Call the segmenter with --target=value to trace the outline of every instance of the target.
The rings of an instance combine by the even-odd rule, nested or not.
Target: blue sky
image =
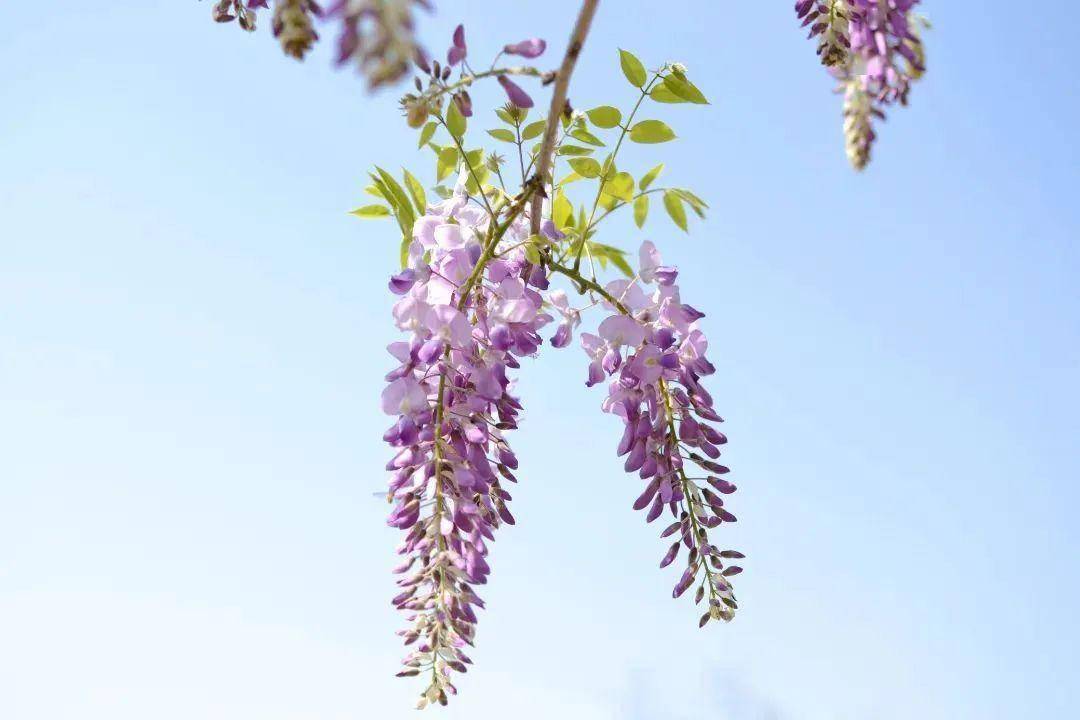
[[[713,211],[687,238],[663,222],[611,224],[607,241],[632,248],[649,236],[682,271],[684,296],[704,311],[718,371],[710,386],[725,417],[740,520],[723,541],[748,553],[736,622],[699,631],[690,604],[669,599],[673,575],[655,568],[664,546],[629,506],[639,491],[613,454],[620,429],[583,385],[585,357],[575,346],[524,366],[519,387],[528,416],[515,442],[524,467],[514,506],[519,522],[495,547],[476,662],[447,718],[696,718],[845,720],[1065,718],[1077,704],[1077,501],[1080,359],[1078,82],[1073,63],[1072,3],[1050,0],[1029,14],[1006,2],[930,2],[929,74],[884,127],[870,171],[856,176],[844,161],[836,99],[787,3],[653,3],[603,2],[570,96],[578,107],[629,101],[615,49],[627,46],[652,65],[680,59],[714,104],[658,110],[681,136],[662,150],[669,178],[706,196]],[[394,532],[382,523],[387,507],[370,496],[385,482],[378,396],[393,334],[385,281],[398,253],[392,227],[351,219],[372,165],[431,169],[388,94],[369,97],[352,73],[331,71],[324,49],[301,66],[282,57],[270,38],[211,24],[208,4],[153,1],[4,8],[0,51],[0,391],[0,716],[14,720],[85,718],[406,718],[416,686],[391,678],[399,654],[391,605]],[[561,53],[575,3],[442,2],[420,31],[436,49],[462,19],[477,56],[526,35],[543,35]],[[659,151],[634,147],[627,166],[649,168]],[[479,108],[498,96],[479,90]]]

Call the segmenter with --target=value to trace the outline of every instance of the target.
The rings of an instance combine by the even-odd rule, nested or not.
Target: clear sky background
[[[619,422],[599,411],[602,391],[584,389],[585,357],[576,346],[525,365],[519,388],[528,416],[515,441],[524,468],[513,506],[520,523],[499,537],[473,671],[443,718],[829,720],[1045,719],[1073,716],[1080,698],[1077,647],[1080,355],[1078,90],[1073,2],[930,1],[929,74],[884,127],[870,171],[856,176],[843,158],[838,102],[787,2],[668,2],[604,1],[570,94],[578,108],[633,99],[617,67],[616,47],[630,47],[650,65],[680,59],[714,103],[707,108],[657,108],[681,139],[659,149],[632,148],[626,166],[641,173],[662,156],[669,180],[695,189],[712,203],[711,217],[686,237],[658,218],[639,232],[627,222],[611,224],[607,241],[633,248],[648,236],[681,268],[685,298],[704,310],[718,371],[710,386],[727,421],[739,523],[718,536],[749,555],[737,592],[743,608],[735,623],[699,630],[691,603],[669,599],[677,571],[656,569],[665,546],[630,506],[640,489],[614,456]],[[283,57],[264,26],[255,37],[210,22],[208,3],[151,0],[96,3],[4,3],[0,13],[0,619],[0,716],[8,720],[409,718],[417,683],[395,679],[400,620],[390,608],[396,532],[385,527],[383,417],[376,404],[394,332],[385,280],[398,255],[394,228],[351,218],[372,165],[433,169],[398,116],[394,92],[369,98],[352,72],[333,72],[325,48],[302,65]],[[561,55],[576,2],[442,2],[420,28],[430,47],[442,50],[456,21],[465,21],[475,57],[532,34],[551,40],[550,64]],[[499,97],[479,90],[478,108]]]

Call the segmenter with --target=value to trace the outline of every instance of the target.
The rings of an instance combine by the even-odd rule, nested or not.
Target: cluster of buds
[[[467,87],[478,77],[467,67],[468,50],[464,26],[458,25],[453,33],[450,46],[447,51],[445,64],[430,60],[424,52],[416,52],[415,65],[427,78],[427,85],[418,76],[413,80],[419,95],[406,94],[401,102],[410,127],[419,127],[436,107],[440,98],[447,92],[463,117],[470,117],[473,113],[473,103]],[[519,67],[487,72],[481,75],[494,75],[508,97],[511,106],[520,109],[528,109],[534,106],[532,98],[517,84],[509,78],[510,73],[531,75],[541,77],[545,84],[553,80],[555,74],[542,72],[530,67]],[[531,38],[520,42],[505,45],[500,55],[515,55],[531,59],[538,57],[546,50],[546,41],[539,38]],[[461,67],[461,80],[453,84],[448,83],[456,65]]]
[[[845,150],[850,163],[855,168],[862,171],[869,163],[872,146],[876,138],[873,122],[875,118],[883,120],[885,116],[882,110],[876,106],[858,78],[851,78],[846,81],[843,88],[844,96],[843,112],[844,122]]]
[[[818,37],[817,53],[823,65],[827,67],[841,66],[847,62],[851,46],[851,42],[848,35],[849,21],[849,9],[848,0],[800,0],[796,5],[797,16],[803,21],[802,26],[810,28],[808,38]]]
[[[212,17],[215,22],[228,23],[237,20],[240,27],[245,31],[252,32],[256,29],[256,8],[267,8],[267,0],[220,0],[214,4],[212,11]]]
[[[871,149],[876,137],[872,121],[885,118],[885,108],[893,104],[906,105],[911,84],[925,72],[924,53],[917,26],[925,21],[915,16],[914,9],[921,0],[798,0],[794,10],[805,26],[810,26],[810,37],[818,37],[818,55],[840,84],[840,90],[844,95],[844,129],[847,152],[851,164],[860,171],[869,163]]]
[[[312,0],[279,0],[275,3],[272,20],[272,31],[286,54],[301,61],[318,39],[314,26],[313,18],[321,14],[321,8]]]
[[[413,12],[415,6],[430,10],[432,5],[426,0],[339,0],[328,10],[328,16],[342,18],[342,30],[337,41],[336,60],[339,64],[353,63],[367,79],[369,90],[397,82],[407,73],[410,63],[424,53],[415,40]]]
[[[302,60],[319,38],[314,20],[338,19],[341,24],[336,50],[337,64],[354,63],[366,78],[370,89],[395,82],[405,74],[411,61],[420,52],[414,36],[413,9],[418,6],[430,10],[429,0],[335,0],[325,11],[313,0],[275,0],[272,22],[273,33],[286,55]],[[214,4],[212,15],[215,21],[225,23],[238,19],[241,27],[249,31],[255,30],[256,8],[269,8],[268,0],[219,0]]]

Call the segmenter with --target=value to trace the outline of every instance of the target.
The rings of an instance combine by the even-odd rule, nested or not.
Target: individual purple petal
[[[408,268],[391,277],[389,284],[389,288],[394,294],[402,295],[412,288],[416,281],[416,274],[412,269]]]
[[[672,563],[676,557],[682,542],[675,542],[670,547],[660,562],[660,568],[666,567]]]
[[[534,104],[530,96],[516,84],[504,75],[499,75],[498,81],[505,91],[511,103],[516,106],[525,109],[532,108]]]

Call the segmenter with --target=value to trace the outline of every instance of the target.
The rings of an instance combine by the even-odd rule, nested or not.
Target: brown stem
[[[539,156],[537,174],[542,189],[548,186],[552,163],[552,155],[559,121],[566,103],[569,81],[583,46],[600,0],[584,0],[571,35],[567,49],[555,80],[551,103]],[[533,195],[530,216],[532,234],[538,234],[540,229],[543,192]]]

